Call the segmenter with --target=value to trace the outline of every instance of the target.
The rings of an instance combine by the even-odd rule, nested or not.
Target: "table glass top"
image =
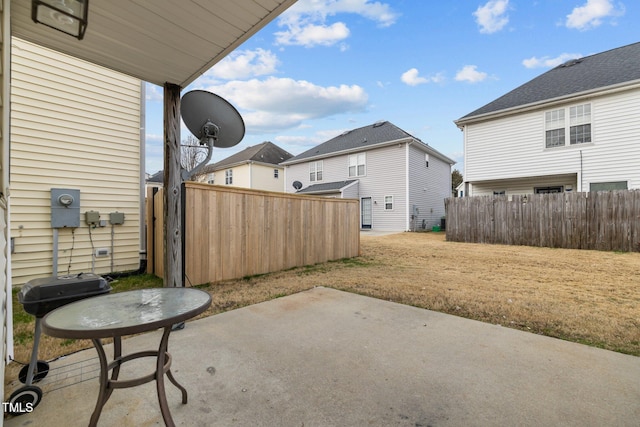
[[[203,291],[190,288],[154,288],[130,291],[89,298],[66,305],[51,312],[44,319],[44,328],[49,328],[70,331],[90,331],[109,330],[136,327],[147,324],[161,324],[194,311],[201,312],[210,304],[210,295]]]

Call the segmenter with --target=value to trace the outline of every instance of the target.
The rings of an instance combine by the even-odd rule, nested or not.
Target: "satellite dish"
[[[299,181],[294,181],[292,184],[294,189],[299,190],[302,188],[303,184]]]
[[[200,145],[206,145],[208,149],[206,159],[189,171],[183,169],[182,176],[183,180],[188,180],[210,161],[213,147],[226,148],[232,147],[238,144],[244,136],[245,130],[244,121],[236,109],[227,101],[215,94],[202,90],[193,90],[182,96],[180,112],[183,120],[188,129],[199,141]]]
[[[214,138],[213,146],[221,148],[228,148],[236,145],[244,138],[245,128],[244,121],[238,112],[229,102],[217,95],[203,90],[193,90],[182,96],[181,103],[181,116],[189,131],[203,144],[203,138]]]

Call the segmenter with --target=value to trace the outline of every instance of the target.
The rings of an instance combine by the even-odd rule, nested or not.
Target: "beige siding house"
[[[141,245],[141,164],[144,152],[141,138],[143,102],[143,86],[139,80],[16,38],[12,41],[11,116],[11,234],[13,242],[12,265],[12,282],[14,287],[36,278],[50,276],[57,271],[58,275],[93,271],[97,274],[138,269]],[[52,189],[79,190],[79,227],[52,228]],[[86,211],[98,212],[98,222],[90,227],[85,220]],[[111,213],[124,213],[124,223],[118,224],[120,217]],[[57,254],[54,249],[57,234]]]
[[[269,141],[247,148],[216,163],[206,166],[195,180],[200,182],[269,191],[280,192],[285,192],[283,172],[284,168],[278,164],[294,156]]]

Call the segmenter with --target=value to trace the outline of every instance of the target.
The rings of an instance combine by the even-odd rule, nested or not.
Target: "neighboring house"
[[[223,185],[278,192],[285,192],[283,172],[283,168],[280,163],[292,157],[292,155],[271,142],[267,141],[257,145],[249,147],[216,163],[205,166],[195,180],[212,184]]]
[[[614,189],[640,189],[640,42],[601,53],[569,61],[541,75],[454,122],[464,133],[464,164],[465,196],[609,190]]]
[[[144,102],[142,82],[138,79],[14,38],[12,44],[10,156],[11,188],[12,284],[15,288],[34,278],[93,271],[98,274],[139,269],[140,251],[144,244],[141,240],[141,212],[142,172],[144,139],[141,133]],[[79,195],[71,223],[53,223],[53,211],[58,208],[65,210],[52,195],[52,189],[64,189],[63,193]],[[91,220],[98,220],[94,225],[87,225],[85,215],[88,210],[97,213]]]
[[[332,197],[360,199],[361,208],[361,229],[405,231],[429,228],[440,223],[440,219],[444,214],[444,200],[451,195],[451,167],[455,162],[388,121],[383,121],[346,132],[282,163],[285,167],[286,191]]]
[[[164,171],[160,170],[162,171],[159,171],[154,174],[146,174],[145,186],[146,188],[163,187],[164,177]]]

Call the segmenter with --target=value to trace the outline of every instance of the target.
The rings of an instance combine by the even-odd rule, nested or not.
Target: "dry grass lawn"
[[[443,233],[403,233],[376,237],[362,236],[360,257],[310,266],[254,277],[201,286],[212,294],[213,302],[205,316],[291,294],[317,286],[329,287],[429,309],[630,354],[640,356],[640,253],[621,253],[447,242]],[[90,346],[90,341],[67,342],[43,336],[39,358],[47,360]],[[16,360],[29,360],[32,342],[16,343]],[[20,367],[11,364],[7,372],[7,380],[15,378]],[[18,325],[24,330],[33,331],[33,323]]]

